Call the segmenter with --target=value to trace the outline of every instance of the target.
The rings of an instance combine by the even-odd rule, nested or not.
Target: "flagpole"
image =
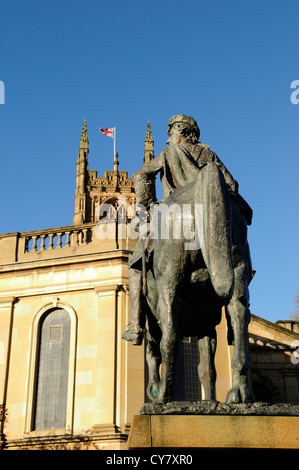
[[[118,172],[118,162],[116,150],[116,127],[114,127],[113,130],[114,147],[114,171]]]

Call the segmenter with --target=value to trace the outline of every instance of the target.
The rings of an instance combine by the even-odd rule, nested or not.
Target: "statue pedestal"
[[[238,415],[139,415],[134,417],[128,441],[128,450],[156,448],[207,448],[270,449],[299,449],[299,416],[270,416]]]

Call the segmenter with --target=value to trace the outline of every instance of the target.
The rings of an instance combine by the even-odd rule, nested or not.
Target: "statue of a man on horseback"
[[[148,230],[146,235],[140,236],[129,262],[131,321],[123,335],[124,339],[138,345],[142,344],[145,329],[147,333],[147,358],[150,382],[148,392],[153,401],[167,402],[171,400],[177,342],[180,336],[197,336],[200,354],[199,376],[206,393],[205,398],[214,399],[216,373],[213,362],[216,347],[215,326],[219,323],[222,306],[226,307],[230,335],[235,345],[235,352],[232,363],[233,383],[227,401],[234,403],[252,401],[252,396],[247,383],[247,371],[249,363],[247,348],[247,327],[250,319],[248,285],[252,275],[250,255],[247,240],[247,225],[251,224],[252,210],[238,193],[238,184],[217,156],[208,146],[198,141],[200,132],[196,122],[192,117],[177,114],[168,121],[168,141],[160,155],[149,162],[133,175],[136,194],[136,205],[143,208],[143,216],[148,217],[151,206],[156,205],[155,176],[160,173],[163,191],[163,200],[158,207],[158,213],[162,204],[167,208],[167,225],[174,229],[174,224],[181,225],[180,237],[171,232],[169,237],[162,237]],[[194,247],[186,250],[186,225],[191,223],[193,228],[200,223],[201,241]],[[202,207],[200,221],[197,216],[196,207]],[[162,376],[158,369],[162,362]],[[178,212],[172,211],[173,207],[178,208]],[[161,225],[166,223],[162,216]],[[191,206],[191,212],[184,209]]]

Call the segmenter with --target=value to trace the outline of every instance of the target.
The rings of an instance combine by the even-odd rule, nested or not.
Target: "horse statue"
[[[234,352],[231,365],[232,371],[232,386],[227,395],[226,403],[246,403],[255,401],[248,383],[249,356],[247,342],[248,325],[250,318],[248,286],[252,277],[251,259],[247,238],[247,225],[251,223],[251,209],[237,191],[237,184],[215,154],[205,145],[194,141],[194,133],[197,140],[199,133],[196,122],[191,118],[179,114],[169,121],[169,147],[164,148],[162,154],[133,175],[139,203],[154,201],[153,181],[159,170],[164,178],[164,198],[161,204],[152,206],[151,222],[146,236],[141,236],[129,265],[131,310],[131,328],[124,334],[123,338],[141,344],[135,339],[145,325],[146,336],[146,357],[149,375],[147,394],[154,403],[168,403],[173,401],[173,386],[179,338],[183,336],[197,336],[200,359],[198,369],[199,379],[203,389],[205,400],[215,400],[215,384],[216,380],[215,355],[217,342],[216,327],[221,320],[222,308],[225,307],[228,329],[228,344],[234,344]],[[193,130],[193,143],[187,140]]]

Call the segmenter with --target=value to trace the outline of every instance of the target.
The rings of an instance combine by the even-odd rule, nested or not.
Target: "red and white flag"
[[[110,137],[113,138],[114,154],[115,156],[116,150],[116,127],[112,128],[99,128],[99,131],[105,135]]]
[[[113,137],[114,128],[110,128],[106,129],[102,128],[99,128],[100,132],[106,135],[107,136],[114,138]]]

